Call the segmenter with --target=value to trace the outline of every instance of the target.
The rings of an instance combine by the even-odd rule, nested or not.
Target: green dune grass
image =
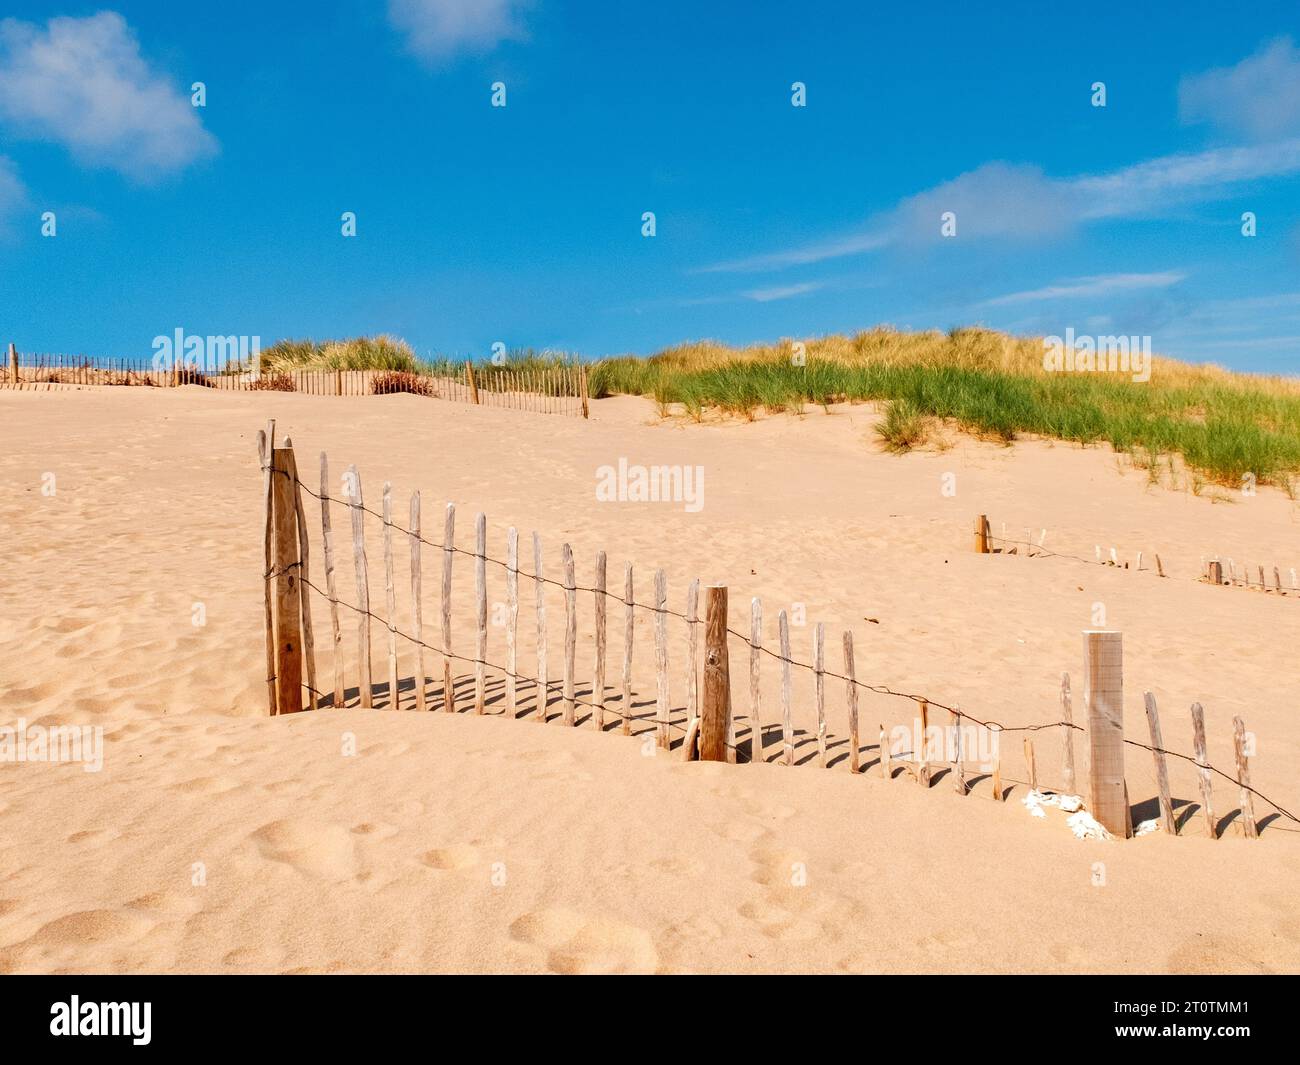
[[[1088,445],[1106,442],[1118,451],[1143,456],[1180,454],[1188,466],[1214,481],[1236,486],[1248,472],[1260,483],[1291,484],[1291,475],[1300,468],[1300,379],[1235,374],[1213,366],[1196,366],[1162,358],[1154,359],[1150,381],[1139,383],[1120,373],[1049,373],[1043,369],[1043,341],[976,329],[911,334],[877,328],[852,337],[834,336],[805,341],[805,359],[794,359],[791,342],[736,349],[709,342],[677,346],[647,358],[622,357],[603,360],[590,370],[591,395],[634,394],[654,397],[662,409],[680,403],[688,415],[699,419],[707,409],[750,419],[758,412],[799,411],[809,404],[868,401],[889,403],[881,441],[890,450],[905,450],[926,438],[922,419],[943,419],[978,437],[1008,442],[1025,433]]]

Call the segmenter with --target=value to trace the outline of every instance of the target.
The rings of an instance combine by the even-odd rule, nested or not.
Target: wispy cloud
[[[1163,156],[1108,173],[1051,179],[1036,167],[992,162],[901,201],[896,207],[871,218],[859,232],[798,247],[709,265],[696,272],[751,272],[811,264],[902,245],[915,246],[940,242],[941,214],[951,211],[956,215],[958,238],[1028,240],[1058,235],[1093,220],[1139,216],[1223,195],[1243,182],[1300,174],[1300,138],[1281,142]]]
[[[29,196],[25,186],[19,177],[17,169],[12,160],[4,156],[0,156],[0,237],[7,237],[12,234],[14,219],[18,212],[29,205]]]
[[[891,239],[885,234],[864,233],[845,237],[825,243],[790,249],[712,264],[698,269],[695,273],[728,272],[757,272],[815,263],[831,259],[878,250],[889,245]]]
[[[758,302],[770,302],[792,298],[819,290],[825,286],[819,282],[807,282],[796,284],[766,288],[755,289],[747,291],[742,294],[747,299]]]
[[[1300,174],[1300,138],[1280,142],[1171,155],[1143,162],[1108,174],[1076,178],[1070,184],[1077,197],[1083,219],[1129,217],[1158,210],[1175,202],[1184,203],[1218,197],[1243,182]]]
[[[1185,273],[1172,272],[1132,273],[1084,277],[1036,289],[1013,293],[984,301],[981,306],[1001,306],[1051,300],[1082,299],[1108,295],[1125,291],[1172,287],[1185,279]]]
[[[143,60],[135,34],[120,14],[105,11],[85,18],[53,17],[44,27],[11,19],[0,22],[0,116],[19,135],[63,144],[83,164],[109,167],[139,180],[151,180],[182,168],[216,151],[216,141],[203,127],[187,97]]]
[[[1269,139],[1300,133],[1300,52],[1289,37],[1270,42],[1235,66],[1215,69],[1182,79],[1179,88],[1180,117],[1189,123],[1207,122],[1232,135],[1254,139]]]
[[[503,40],[518,40],[526,36],[521,16],[531,0],[389,0],[388,15],[390,24],[405,36],[409,50],[424,60],[433,63],[446,61],[463,52],[480,53],[491,51]]]

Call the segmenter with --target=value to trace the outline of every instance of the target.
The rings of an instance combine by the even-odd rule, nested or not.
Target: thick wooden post
[[[1222,563],[1216,560],[1208,563],[1207,572],[1207,578],[1210,583],[1217,585],[1223,585],[1223,576]]]
[[[589,397],[587,372],[585,366],[579,366],[579,383],[582,415],[584,419],[589,419]]]
[[[468,361],[466,363],[466,375],[472,402],[476,405],[480,403],[479,393],[472,363]]]
[[[282,447],[272,449],[271,480],[272,530],[271,545],[271,572],[273,579],[273,628],[276,653],[276,714],[284,714],[303,710],[302,689],[301,604],[298,565],[300,561],[294,496],[296,473],[292,448]]]
[[[974,536],[974,548],[977,553],[989,553],[989,528],[987,516],[981,514],[975,519]]]
[[[726,761],[731,717],[729,669],[727,642],[728,595],[726,586],[709,586],[706,590],[706,621],[702,708],[699,741],[700,761]]]
[[[19,371],[18,354],[14,342],[9,342],[8,349],[9,364],[12,383],[16,386],[19,382]]]
[[[1111,834],[1120,838],[1129,838],[1132,834],[1131,821],[1124,770],[1123,692],[1122,667],[1122,634],[1114,631],[1086,631],[1084,635],[1085,675],[1085,701],[1088,725],[1090,806],[1094,818]]]

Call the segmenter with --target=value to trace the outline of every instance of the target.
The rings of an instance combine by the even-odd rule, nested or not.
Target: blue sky
[[[0,27],[0,332],[23,350],[148,357],[154,336],[175,332],[323,338],[386,331],[406,337],[420,352],[485,356],[494,342],[599,355],[651,350],[707,336],[737,343],[891,325],[923,329],[978,323],[1022,333],[1151,334],[1156,351],[1253,370],[1300,373],[1300,5],[1263,2],[1225,12],[1222,3],[1000,4],[995,15],[954,4],[583,2],[488,0],[356,0],[347,4],[235,3],[7,4]],[[356,212],[357,236],[340,235],[343,211]],[[207,107],[191,107],[190,85],[206,84]],[[943,212],[956,213],[956,236],[939,235]],[[56,214],[57,236],[41,236],[43,212]],[[793,82],[806,84],[806,107],[791,106]],[[506,107],[490,106],[495,81],[506,84]],[[656,236],[641,235],[644,211],[655,212]],[[1096,81],[1106,84],[1106,107],[1091,105]],[[1245,211],[1256,214],[1256,236],[1241,234]]]

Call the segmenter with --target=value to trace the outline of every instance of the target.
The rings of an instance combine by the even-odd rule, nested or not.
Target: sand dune
[[[886,457],[873,448],[867,407],[727,424],[661,423],[640,399],[599,401],[589,422],[399,397],[339,398],[179,389],[0,393],[8,445],[0,456],[6,564],[0,592],[0,723],[103,725],[107,740],[102,773],[74,765],[0,764],[0,971],[53,971],[1294,971],[1300,967],[1300,825],[1274,817],[1251,842],[1233,819],[1212,842],[1194,817],[1177,841],[1158,834],[1123,843],[1075,840],[1058,811],[1036,820],[1020,805],[1025,777],[1018,741],[1004,755],[1009,802],[992,803],[987,779],[959,798],[945,776],[926,792],[909,779],[883,780],[870,750],[862,777],[847,773],[842,692],[831,692],[832,769],[815,767],[810,682],[800,675],[796,708],[803,766],[685,764],[634,737],[489,717],[341,710],[267,719],[261,588],[261,490],[253,436],[269,417],[295,442],[302,480],[313,484],[318,451],[328,450],[334,479],[355,462],[371,507],[388,478],[402,519],[411,490],[423,492],[426,534],[439,538],[442,502],[455,501],[464,544],[481,509],[498,555],[509,524],[542,534],[556,576],[561,541],[573,543],[581,580],[599,549],[609,552],[611,586],[631,559],[645,600],[654,567],[668,571],[671,606],[680,610],[691,577],[730,586],[734,628],[748,628],[748,597],[762,596],[772,644],[776,610],[803,603],[809,624],[794,631],[795,655],[810,658],[813,622],[825,621],[833,666],[842,628],[855,631],[858,677],[1014,725],[1056,720],[1060,672],[1081,669],[1081,630],[1103,624],[1125,632],[1127,734],[1145,741],[1142,691],[1157,695],[1168,747],[1191,752],[1190,702],[1205,705],[1211,762],[1231,767],[1234,714],[1259,737],[1252,783],[1297,812],[1300,684],[1290,666],[1300,599],[1195,584],[1203,554],[1295,567],[1296,505],[1271,488],[1226,502],[1148,486],[1144,472],[1120,469],[1110,451],[1028,441],[1009,449],[962,439],[950,451]],[[618,462],[703,465],[705,506],[595,502],[595,468]],[[1047,527],[1051,548],[1087,557],[1114,543],[1126,560],[1159,552],[1171,578],[1056,559],[974,555],[970,520],[981,511],[1016,534]],[[1139,817],[1155,816],[1151,758],[1130,747],[1125,770]],[[875,694],[863,699],[864,732],[912,720],[910,702]],[[457,561],[457,640],[470,649],[472,565]],[[1057,785],[1061,742],[1055,731],[1035,734],[1040,780]],[[639,623],[637,692],[653,692],[649,623]],[[1175,799],[1196,800],[1192,766],[1171,765]],[[425,561],[426,627],[436,616],[436,563]],[[743,665],[733,665],[740,735],[748,729]],[[1221,816],[1236,810],[1236,788],[1220,779],[1214,793]],[[368,529],[373,595],[382,551],[376,522]],[[775,722],[775,669],[766,670],[766,724]],[[523,612],[521,656],[532,662],[531,615]],[[375,628],[376,680],[383,681],[384,633]],[[579,647],[579,678],[589,677],[590,636]],[[398,588],[406,589],[405,543],[398,552]],[[563,634],[551,626],[553,677]],[[315,604],[318,642],[329,616]]]

